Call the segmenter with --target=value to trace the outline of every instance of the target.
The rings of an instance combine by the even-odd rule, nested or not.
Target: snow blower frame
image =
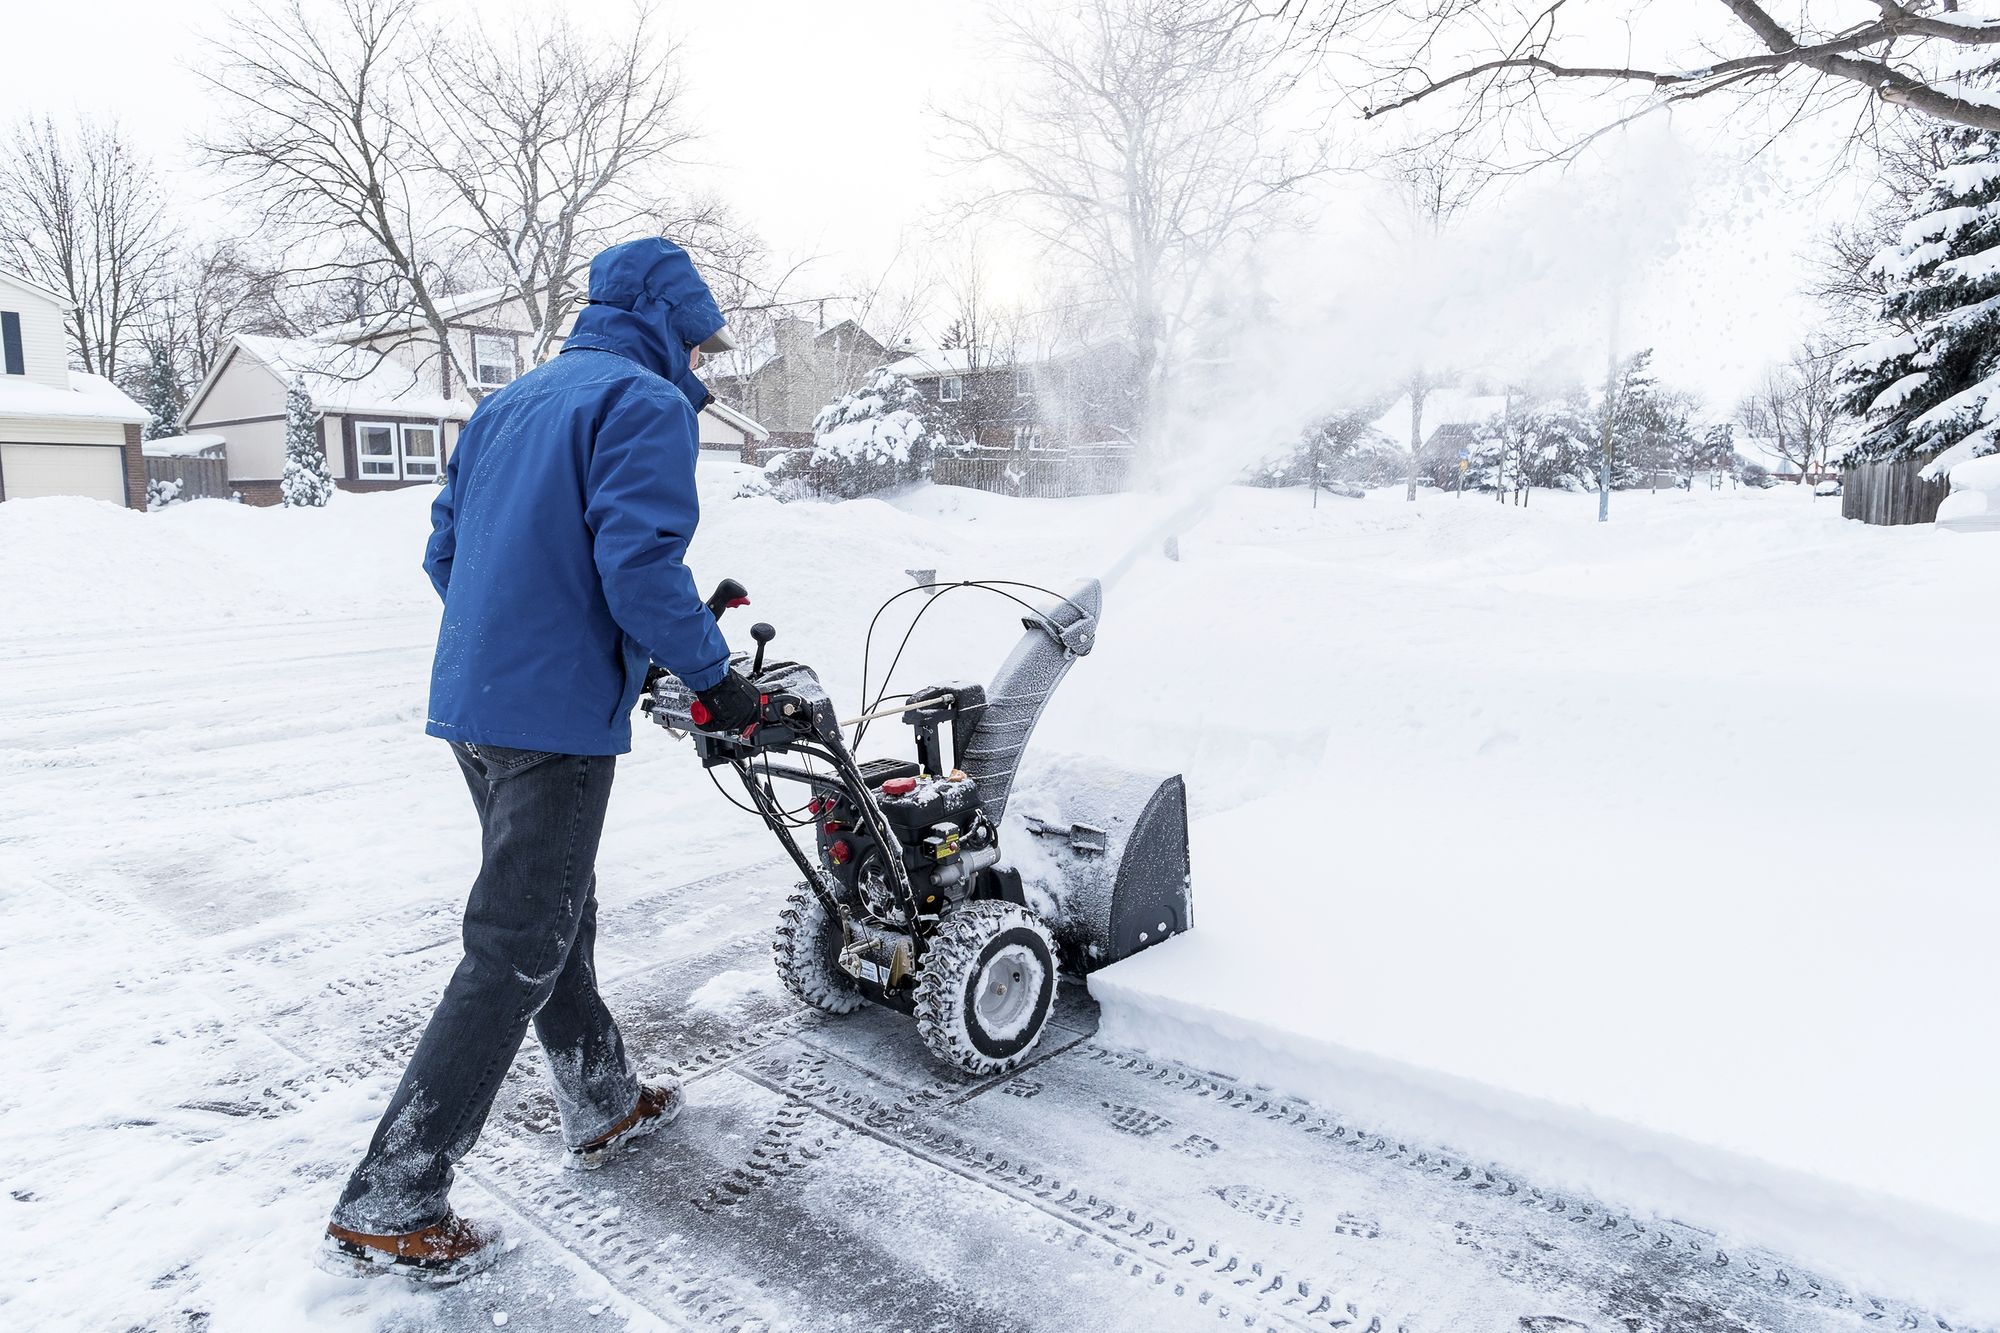
[[[954,681],[916,690],[883,708],[887,687],[853,725],[856,748],[871,721],[898,715],[912,729],[913,757],[857,761],[832,702],[810,666],[764,659],[776,630],[762,622],[751,628],[757,650],[731,659],[760,692],[760,719],[737,735],[709,729],[707,710],[677,678],[656,665],[649,674],[643,710],[668,731],[692,737],[704,768],[732,768],[757,813],[805,877],[784,906],[772,946],[780,977],[798,1000],[830,1014],[850,1013],[867,1000],[914,1016],[922,1042],[940,1059],[975,1076],[1011,1070],[1027,1060],[1050,1014],[1059,962],[1081,975],[1190,928],[1191,911],[1185,791],[1181,777],[1138,773],[1093,761],[1067,764],[1061,794],[1036,793],[1034,812],[1017,826],[1036,842],[1030,876],[1003,860],[999,836],[1022,755],[1041,712],[1072,664],[1093,648],[1102,593],[1091,579],[1065,595],[998,580],[919,585],[890,598],[875,616],[903,595],[980,586],[1025,606],[1024,636],[987,687]],[[749,601],[742,585],[726,579],[707,602],[715,616]],[[803,806],[785,810],[773,784],[778,778],[801,784],[812,794]],[[1009,590],[1038,591],[1056,600],[1039,609]],[[809,826],[815,842],[810,856],[797,835]]]

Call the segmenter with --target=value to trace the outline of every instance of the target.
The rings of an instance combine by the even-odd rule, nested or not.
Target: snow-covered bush
[[[294,376],[288,392],[286,406],[286,459],[281,476],[281,497],[285,507],[324,507],[335,490],[319,435],[319,421],[302,376]]]
[[[1244,484],[1261,487],[1311,486],[1316,472],[1319,486],[1343,494],[1354,494],[1365,488],[1390,484],[1405,476],[1408,455],[1376,431],[1370,424],[1378,412],[1373,408],[1335,414],[1308,428],[1293,444],[1247,468],[1240,479]]]
[[[823,409],[815,419],[812,445],[784,453],[765,468],[769,493],[784,501],[811,495],[853,498],[930,477],[932,459],[939,449],[956,446],[957,438],[946,425],[927,414],[925,398],[908,380],[884,368],[874,371],[861,387]]]
[[[1755,489],[1767,489],[1774,486],[1776,482],[1767,466],[1758,462],[1746,461],[1741,464],[1740,475],[1742,483]]]
[[[148,482],[146,502],[147,511],[157,511],[175,503],[182,502],[183,483],[176,479],[155,478]]]
[[[1865,419],[1865,431],[1848,461],[1933,457],[1949,450],[1956,459],[2000,452],[2000,132],[1946,126],[1936,131],[1947,158],[1895,244],[1878,254],[1873,264],[1888,285],[1882,312],[1885,322],[1904,330],[1861,349],[1850,358],[1842,376],[1844,409]]]

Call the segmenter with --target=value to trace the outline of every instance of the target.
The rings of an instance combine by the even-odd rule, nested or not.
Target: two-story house
[[[338,489],[364,491],[440,482],[459,429],[483,396],[510,383],[529,368],[534,328],[522,301],[498,289],[455,297],[440,306],[456,358],[445,357],[428,325],[402,317],[370,320],[327,329],[311,339],[282,339],[238,334],[190,400],[181,420],[185,430],[222,435],[230,487],[253,504],[278,504],[285,457],[285,403],[293,377],[302,377],[319,419],[319,439]],[[768,433],[757,422],[718,402],[698,418],[701,447],[747,458]],[[559,328],[566,335],[574,313]]]
[[[762,347],[747,350],[748,368],[710,379],[712,392],[769,429],[774,444],[796,445],[810,442],[814,419],[823,408],[859,386],[871,371],[891,359],[892,351],[853,320],[843,320],[822,330],[809,320],[789,316],[777,320]]]
[[[65,302],[60,295],[16,275],[0,272],[0,501],[59,495],[79,495],[144,510],[147,486],[141,434],[149,413],[106,379],[70,369],[64,327]]]
[[[907,379],[961,427],[965,437],[983,450],[1052,454],[1088,449],[1103,451],[1130,448],[1135,431],[1136,361],[1119,343],[1105,341],[1043,352],[1001,354],[972,347],[914,353],[892,363],[890,369]]]

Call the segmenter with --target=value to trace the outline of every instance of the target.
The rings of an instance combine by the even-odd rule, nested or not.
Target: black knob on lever
[[[717,584],[705,603],[712,615],[719,621],[726,609],[750,604],[748,592],[741,583],[733,579],[724,579]]]
[[[752,669],[752,676],[762,672],[766,649],[775,636],[776,630],[770,623],[758,622],[751,627],[751,635],[758,645]]]

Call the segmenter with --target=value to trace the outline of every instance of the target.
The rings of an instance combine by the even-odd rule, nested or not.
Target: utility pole
[[[1608,509],[1611,484],[1611,452],[1615,414],[1618,406],[1618,331],[1621,296],[1614,289],[1610,306],[1607,336],[1608,353],[1605,398],[1603,407],[1604,419],[1601,437],[1598,522],[1608,522]]]

